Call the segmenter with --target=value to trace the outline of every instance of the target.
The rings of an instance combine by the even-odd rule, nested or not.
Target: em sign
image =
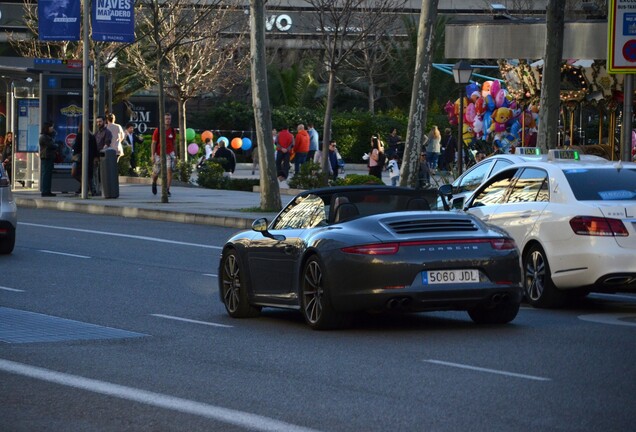
[[[608,53],[607,68],[609,73],[632,73],[636,72],[636,0],[609,0],[608,35]]]

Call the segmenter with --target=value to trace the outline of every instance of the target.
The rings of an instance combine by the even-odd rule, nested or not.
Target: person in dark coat
[[[80,187],[76,193],[81,193],[82,175],[82,155],[84,147],[83,142],[82,124],[80,123],[76,139],[73,148],[73,155],[72,160],[75,165],[74,169],[72,171],[73,177],[80,183]],[[88,149],[88,182],[92,196],[97,195],[93,184],[93,175],[95,160],[98,156],[96,137],[88,130],[88,140],[89,144]]]
[[[226,141],[220,140],[216,143],[220,146],[215,153],[213,158],[222,158],[226,160],[226,161],[223,165],[224,170],[226,175],[230,175],[235,171],[236,163],[236,158],[234,152],[226,147],[225,142]]]
[[[54,125],[52,122],[44,122],[39,139],[39,153],[41,162],[40,175],[40,191],[42,197],[52,197],[56,195],[51,192],[52,182],[52,177],[55,159],[58,146],[54,141],[55,134]]]
[[[443,171],[447,171],[454,165],[457,147],[456,146],[456,139],[450,128],[446,128],[444,138],[443,136],[442,143],[443,151],[440,163],[439,169]]]

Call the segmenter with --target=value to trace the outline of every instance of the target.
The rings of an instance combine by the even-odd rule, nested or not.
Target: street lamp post
[[[453,76],[456,83],[459,84],[459,102],[460,110],[459,115],[457,149],[458,176],[462,174],[463,170],[463,126],[464,118],[463,107],[464,91],[465,85],[469,83],[473,70],[473,69],[469,62],[462,60],[453,65]]]

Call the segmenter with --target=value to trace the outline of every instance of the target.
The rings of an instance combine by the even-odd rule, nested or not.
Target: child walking
[[[389,171],[389,175],[391,182],[391,186],[397,186],[399,182],[400,176],[400,172],[398,162],[398,156],[396,152],[391,155],[390,161],[388,162],[386,170]]]

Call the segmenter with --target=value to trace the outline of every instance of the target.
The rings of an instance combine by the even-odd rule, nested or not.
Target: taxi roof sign
[[[516,147],[515,152],[516,155],[533,155],[540,156],[541,154],[541,149],[538,147]]]
[[[580,153],[576,150],[566,150],[550,149],[548,153],[548,160],[580,160]]]

